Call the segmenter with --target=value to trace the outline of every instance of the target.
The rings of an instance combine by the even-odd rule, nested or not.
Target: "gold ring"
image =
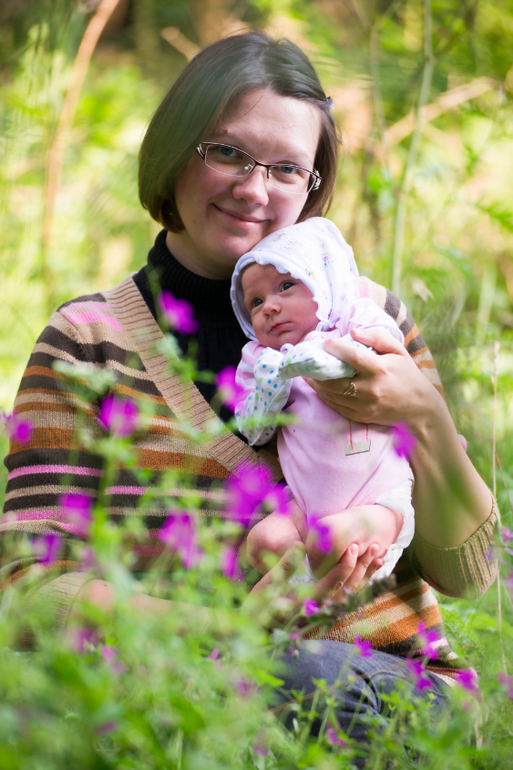
[[[354,397],[356,394],[356,389],[355,382],[351,381],[349,386],[345,392],[343,392],[342,396],[349,396]]]

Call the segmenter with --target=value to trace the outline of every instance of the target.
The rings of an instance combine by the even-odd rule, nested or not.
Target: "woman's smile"
[[[249,226],[262,225],[265,221],[265,219],[260,218],[244,213],[226,209],[220,206],[221,205],[212,204],[218,211],[229,219],[236,220],[233,225],[242,227],[246,226],[251,227]]]

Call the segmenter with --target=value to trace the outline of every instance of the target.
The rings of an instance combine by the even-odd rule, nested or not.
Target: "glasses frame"
[[[309,189],[304,193],[282,190],[290,194],[308,194],[319,189],[322,179],[316,172],[293,163],[282,163],[266,164],[258,161],[246,152],[237,147],[217,142],[200,142],[195,150],[204,161],[208,168],[224,175],[234,178],[243,178],[249,176],[258,165],[266,169],[266,176],[268,180],[272,180],[272,176],[271,169],[284,166],[297,168],[308,173],[313,180]],[[212,146],[215,147],[226,147],[234,150],[240,153],[253,163],[252,168],[245,174],[240,175],[230,174],[208,166],[206,161],[208,148]],[[274,189],[283,189],[274,187]]]

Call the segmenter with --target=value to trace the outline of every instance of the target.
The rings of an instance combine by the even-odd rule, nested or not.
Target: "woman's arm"
[[[304,544],[296,543],[289,548],[279,561],[253,588],[243,605],[243,609],[269,629],[287,622],[300,611],[303,600],[294,594],[288,581],[303,563],[305,552]],[[347,592],[355,590],[364,584],[375,570],[373,562],[378,548],[373,545],[363,557],[358,558],[358,546],[352,545],[347,550],[339,562],[320,580],[312,586],[310,598],[320,605],[325,600],[341,601],[347,597]],[[88,604],[108,614],[114,610],[116,599],[115,587],[105,580],[92,579],[78,593],[68,618],[72,623],[83,621],[85,609],[86,617]],[[165,615],[172,611],[184,612],[184,632],[189,628],[191,606],[138,593],[129,601],[142,617],[152,618]],[[223,611],[207,607],[194,606],[194,617],[215,631],[223,632]]]
[[[417,367],[403,346],[384,333],[372,330],[364,331],[359,329],[352,332],[355,339],[375,349],[380,355],[376,356],[367,351],[355,348],[336,340],[326,340],[325,347],[327,351],[341,358],[355,368],[358,374],[352,379],[356,387],[356,396],[342,396],[349,384],[349,380],[318,382],[308,381],[326,403],[347,418],[360,422],[392,425],[401,421],[406,421],[417,438],[417,444],[410,458],[415,477],[415,485],[413,501],[416,512],[416,527],[419,534],[434,546],[445,548],[462,545],[490,516],[492,505],[490,491],[471,463],[459,439],[444,399]]]

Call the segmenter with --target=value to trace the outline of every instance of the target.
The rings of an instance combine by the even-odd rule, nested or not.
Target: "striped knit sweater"
[[[205,516],[226,516],[222,482],[242,460],[270,466],[276,480],[282,477],[276,454],[267,447],[257,452],[235,435],[225,432],[204,446],[186,438],[179,425],[185,420],[201,430],[209,420],[219,420],[193,382],[186,386],[170,371],[158,345],[165,337],[131,276],[111,290],[76,299],[58,309],[39,338],[26,369],[15,404],[18,414],[30,420],[35,428],[28,447],[13,441],[5,462],[9,472],[3,519],[0,524],[0,546],[20,534],[32,536],[53,532],[72,537],[57,503],[62,492],[81,492],[96,498],[103,473],[101,458],[84,447],[77,426],[84,418],[84,403],[64,376],[52,367],[56,360],[114,370],[117,378],[110,391],[150,406],[146,425],[133,436],[139,467],[153,471],[152,489],[159,474],[174,466],[189,470],[190,486],[200,498]],[[417,535],[396,569],[397,586],[354,613],[342,617],[324,634],[324,638],[352,642],[357,634],[371,641],[374,648],[402,656],[411,654],[417,643],[416,634],[419,621],[436,630],[441,638],[438,661],[429,668],[450,682],[459,663],[445,641],[439,607],[428,582],[449,595],[461,595],[467,588],[482,593],[494,577],[494,569],[485,557],[492,540],[497,511],[493,507],[489,518],[465,544],[452,548],[436,548]],[[184,494],[184,489],[166,489],[163,499],[155,495],[138,505],[151,484],[122,466],[107,493],[109,517],[117,523],[130,514],[142,517],[147,539],[132,546],[137,556],[133,571],[144,572],[161,552],[161,545],[154,535],[165,519],[173,496]],[[442,388],[433,360],[406,308],[393,294],[367,279],[361,279],[361,295],[372,299],[395,319],[403,332],[408,353],[436,388]],[[59,623],[63,626],[75,596],[92,576],[85,573],[65,556],[48,571],[38,590],[57,602]],[[0,586],[22,578],[35,562],[32,557],[14,558],[11,546],[0,550]],[[94,402],[85,405],[86,422],[90,433],[100,435],[97,419],[99,404]]]

